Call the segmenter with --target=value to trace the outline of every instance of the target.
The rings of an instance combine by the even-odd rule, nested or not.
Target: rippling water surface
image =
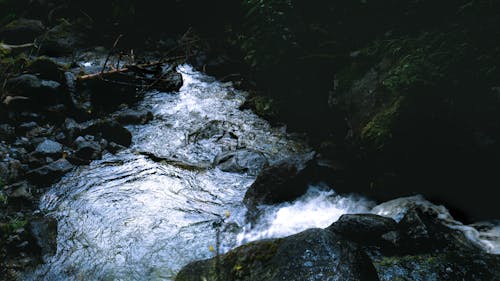
[[[150,92],[137,107],[152,110],[155,117],[148,125],[129,126],[134,138],[132,147],[116,155],[106,154],[102,160],[92,162],[89,166],[80,167],[66,176],[61,182],[52,187],[42,199],[41,207],[58,220],[57,253],[52,257],[46,257],[47,263],[28,276],[27,280],[171,280],[181,267],[192,261],[214,256],[209,247],[215,245],[216,230],[213,225],[230,214],[224,225],[221,250],[227,250],[242,243],[262,238],[277,237],[293,234],[309,227],[326,227],[345,213],[371,212],[375,204],[365,199],[349,196],[340,196],[331,191],[322,191],[314,187],[297,201],[267,208],[261,221],[254,229],[247,229],[244,220],[245,209],[241,202],[246,190],[254,180],[260,166],[248,172],[230,173],[211,166],[214,158],[222,152],[239,149],[244,149],[259,153],[272,163],[290,156],[308,155],[311,151],[299,137],[286,134],[284,128],[275,128],[249,111],[238,110],[246,95],[233,89],[230,84],[223,84],[192,70],[190,66],[180,66],[179,71],[183,74],[184,84],[179,93]],[[156,162],[142,152],[152,153],[166,161]],[[373,209],[380,212],[393,210],[398,207]]]
[[[233,89],[230,84],[224,84],[194,71],[188,66],[183,66],[178,69],[183,74],[184,84],[179,93],[149,92],[138,108],[147,108],[153,112],[155,119],[147,125],[129,127],[134,137],[133,146],[117,155],[109,154],[85,167],[81,167],[69,174],[43,197],[41,206],[58,220],[58,246],[56,256],[48,258],[48,263],[40,267],[31,279],[66,280],[170,280],[181,267],[190,261],[213,256],[208,247],[215,245],[216,230],[212,226],[229,212],[230,218],[226,220],[226,226],[234,226],[224,232],[223,247],[228,248],[236,245],[236,233],[242,224],[245,210],[241,203],[245,191],[255,178],[255,173],[229,173],[211,167],[212,160],[221,152],[243,148],[263,154],[271,163],[289,156],[306,154],[311,151],[301,141],[285,133],[284,128],[274,128],[251,112],[239,110],[239,106],[244,102],[245,94]],[[156,163],[140,153],[145,151],[168,160]]]

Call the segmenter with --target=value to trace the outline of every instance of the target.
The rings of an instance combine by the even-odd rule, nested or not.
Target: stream
[[[186,64],[177,69],[183,76],[184,84],[179,93],[148,92],[136,108],[151,110],[155,119],[146,125],[127,126],[133,135],[133,143],[131,147],[115,155],[109,154],[87,166],[80,167],[69,173],[43,196],[40,207],[58,221],[57,253],[51,257],[44,257],[47,262],[26,276],[25,280],[172,280],[180,269],[191,261],[213,257],[216,250],[217,223],[222,222],[220,253],[247,242],[265,238],[287,236],[312,227],[326,227],[346,213],[363,213],[372,212],[397,218],[405,207],[405,200],[380,205],[361,197],[338,194],[321,186],[312,186],[307,194],[293,202],[264,207],[262,220],[251,230],[245,221],[245,209],[242,200],[248,187],[252,184],[265,162],[272,164],[289,157],[307,158],[313,151],[300,136],[287,133],[285,127],[273,127],[249,110],[239,110],[240,105],[245,101],[246,93],[234,89],[230,83],[221,83],[210,77],[195,71]],[[259,161],[249,162],[247,171],[235,172],[224,171],[212,164],[215,158],[222,153],[236,150],[250,151]],[[484,240],[478,230],[453,222],[474,240],[490,252],[500,253],[500,245]],[[489,236],[500,237],[500,228],[496,228]],[[166,161],[155,161],[147,154],[152,154]],[[444,207],[443,218],[452,220]],[[421,198],[415,198],[425,204],[431,204]]]

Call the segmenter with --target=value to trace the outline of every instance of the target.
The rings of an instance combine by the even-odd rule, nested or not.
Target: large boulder
[[[52,105],[65,100],[64,93],[60,83],[55,81],[49,80],[43,80],[32,74],[24,74],[17,77],[9,79],[6,86],[9,92],[17,95],[29,98],[32,101],[33,105]]]
[[[34,42],[35,38],[39,36],[44,32],[45,28],[41,21],[37,20],[20,18],[9,23],[0,29],[0,41],[12,44],[20,44]]]
[[[301,233],[284,238],[260,241],[247,244],[218,257],[207,260],[194,262],[184,267],[175,278],[176,281],[191,281],[210,280],[227,281],[231,280],[252,281],[256,280],[263,281],[285,280],[290,281],[316,280],[326,281],[330,280],[363,281],[379,280],[376,272],[370,260],[359,248],[356,244],[328,231],[319,229],[310,229]]]
[[[472,252],[480,252],[484,251],[481,246],[470,239],[466,234],[467,226],[453,219],[448,210],[443,206],[437,206],[426,200],[421,196],[408,197],[400,198],[383,203],[375,207],[373,211],[378,214],[394,218],[398,223],[395,231],[398,234],[386,237],[397,245],[400,253],[411,254],[438,251],[458,250],[462,251],[466,250]]]

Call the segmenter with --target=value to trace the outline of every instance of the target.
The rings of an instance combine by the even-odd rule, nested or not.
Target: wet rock
[[[0,178],[5,182],[10,182],[16,180],[21,174],[21,163],[19,160],[13,159],[9,157],[9,158],[5,159],[4,158],[2,162],[0,162]]]
[[[0,40],[12,44],[20,44],[33,42],[36,37],[40,35],[44,32],[45,28],[41,21],[37,20],[29,19],[25,19],[21,18],[13,21],[6,25],[0,29]]]
[[[79,136],[74,142],[75,147],[75,151],[74,156],[81,159],[86,160],[91,160],[98,159],[101,157],[102,149],[101,145],[97,142],[96,142],[92,136],[87,136],[83,137]]]
[[[340,217],[339,220],[327,228],[328,230],[342,235],[348,239],[364,244],[376,243],[380,241],[382,235],[396,229],[397,224],[393,219],[372,214],[345,214]]]
[[[399,232],[401,233],[401,244],[403,248],[408,251],[411,251],[415,249],[419,251],[428,251],[450,249],[456,249],[476,251],[480,251],[479,247],[470,241],[460,229],[454,229],[449,227],[440,219],[438,214],[429,209],[420,208],[416,206],[408,211],[398,225]]]
[[[144,110],[139,110],[127,109],[120,112],[115,115],[115,119],[120,123],[125,125],[128,124],[144,124],[152,120],[153,119],[153,115],[150,111]]]
[[[35,184],[42,185],[46,185],[51,184],[59,180],[62,176],[73,168],[73,165],[65,159],[60,159],[49,164],[28,172],[27,176],[29,181]]]
[[[38,126],[34,128],[26,133],[26,137],[30,138],[31,141],[33,145],[37,145],[43,141],[48,137],[52,136],[53,134],[54,129],[52,126],[46,125],[44,126]]]
[[[264,166],[268,164],[267,159],[264,154],[256,151],[246,150],[237,150],[235,151],[230,151],[224,152],[216,156],[214,160],[213,164],[223,171],[230,172],[235,172],[239,173],[244,172],[248,172],[251,174],[255,174],[259,172]]]
[[[30,230],[32,235],[35,239],[36,243],[41,250],[42,256],[51,256],[55,254],[57,249],[57,220],[47,217],[33,219],[30,223]]]
[[[82,133],[106,139],[111,142],[115,142],[116,143],[124,146],[128,146],[131,144],[132,136],[130,132],[119,123],[117,121],[106,119],[108,120],[100,120],[86,124],[86,127],[82,129]]]
[[[278,108],[275,101],[271,98],[266,96],[252,96],[247,98],[244,103],[239,108],[243,110],[246,109],[250,109],[258,115],[272,122],[278,119]]]
[[[414,255],[382,256],[374,259],[374,263],[381,281],[401,280],[402,281],[429,281],[452,280],[476,280],[481,281],[500,280],[500,271],[497,266],[500,262],[500,257],[494,255],[474,254],[466,253],[450,252],[448,253],[434,253]]]
[[[48,106],[44,109],[44,113],[47,119],[48,120],[53,123],[59,123],[63,121],[68,115],[69,109],[68,111],[68,107],[64,104],[57,104],[49,106]]]
[[[16,129],[16,133],[22,135],[29,131],[30,131],[38,127],[38,124],[36,122],[33,121],[29,122],[21,123]]]
[[[108,113],[117,109],[120,104],[131,104],[137,101],[139,98],[136,85],[137,83],[136,78],[134,73],[119,73],[117,74],[107,75],[105,79],[99,79],[77,80],[77,90],[80,100],[89,100],[92,106],[93,111]]]
[[[37,104],[43,105],[47,105],[54,104],[63,99],[64,99],[63,94],[60,83],[50,80],[44,80],[40,79],[34,75],[30,74],[24,74],[17,77],[8,80],[7,87],[11,93],[15,93],[20,96],[23,96],[28,98],[32,101]]]
[[[173,71],[169,71],[167,75],[161,79],[156,81],[158,81],[158,82],[154,84],[153,88],[159,91],[166,92],[177,92],[182,87],[183,83],[182,75],[180,73]]]
[[[224,139],[232,139],[236,142],[238,138],[239,129],[238,125],[227,121],[219,120],[213,120],[208,122],[197,128],[188,134],[188,142],[198,142],[202,140],[209,139],[213,139],[216,141],[220,141]]]
[[[47,139],[46,139],[36,147],[35,152],[34,150],[35,155],[42,156],[47,156],[60,157],[62,153],[63,149],[63,147],[60,143]]]
[[[118,144],[114,142],[109,142],[106,148],[108,151],[114,154],[122,150],[126,149],[127,148],[122,145]]]
[[[312,179],[311,174],[311,170],[313,163],[311,159],[315,154],[310,154],[300,158],[289,158],[278,164],[272,166],[266,167],[260,172],[255,181],[249,188],[246,193],[243,201],[250,211],[255,209],[258,204],[276,204],[294,200],[307,192],[308,186],[308,182]]]
[[[65,79],[64,68],[59,64],[53,60],[47,57],[39,57],[30,63],[27,68],[28,73],[33,74],[42,79],[47,80],[56,81],[62,84],[65,84]]]
[[[82,129],[79,123],[77,123],[74,119],[68,118],[66,118],[63,124],[63,130],[65,133],[68,140],[73,140],[78,136],[80,135]]]
[[[0,139],[3,140],[11,140],[15,138],[15,132],[14,127],[8,124],[0,124]]]
[[[398,241],[400,253],[407,254],[417,254],[429,252],[452,250],[479,252],[483,251],[480,247],[466,237],[463,230],[465,226],[459,222],[453,219],[447,209],[442,206],[435,205],[419,196],[408,197],[400,198],[383,203],[375,207],[373,211],[378,214],[393,217],[398,223],[396,230],[398,234],[393,236]]]
[[[41,45],[40,54],[51,56],[59,56],[67,54],[71,54],[77,47],[82,45],[83,40],[83,36],[79,34],[73,25],[67,21],[63,21],[63,22],[49,30],[41,40]]]
[[[34,198],[31,192],[31,188],[27,181],[23,181],[16,183],[9,186],[7,188],[12,191],[9,197],[9,204],[16,209],[20,209],[32,207],[32,205],[34,202]]]
[[[304,280],[354,280],[364,281],[379,280],[376,272],[370,260],[359,248],[356,244],[342,238],[342,237],[321,229],[310,229],[298,234],[280,239],[274,239],[254,242],[237,248],[220,257],[218,267],[215,258],[207,260],[194,262],[184,267],[175,278],[176,281],[213,280],[223,281],[228,280],[258,280],[262,281],[281,280],[295,281]]]

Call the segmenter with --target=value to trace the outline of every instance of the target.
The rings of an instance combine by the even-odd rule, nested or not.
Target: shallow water
[[[263,219],[251,230],[244,222],[245,207],[241,203],[246,190],[254,181],[260,166],[238,173],[224,172],[212,165],[214,158],[222,152],[241,149],[257,152],[273,163],[288,157],[309,155],[311,150],[299,136],[287,134],[285,128],[273,127],[250,111],[238,109],[245,99],[245,94],[194,70],[185,64],[178,69],[183,74],[184,84],[179,93],[149,92],[137,107],[152,110],[155,117],[148,125],[128,126],[134,137],[132,146],[116,155],[108,154],[88,166],[80,167],[67,175],[42,198],[41,207],[58,220],[57,253],[52,257],[45,257],[47,263],[28,276],[26,280],[171,280],[180,269],[189,262],[214,256],[211,248],[215,246],[217,229],[214,224],[224,220],[220,251],[226,251],[243,243],[263,238],[280,237],[296,233],[310,227],[326,227],[346,213],[388,212],[384,215],[396,217],[401,204],[373,210],[375,204],[367,199],[351,196],[342,196],[314,187],[305,195],[294,202],[265,207]],[[140,153],[147,152],[168,160],[158,163]]]
[[[299,138],[286,134],[284,128],[274,128],[251,112],[239,110],[239,106],[244,102],[245,94],[233,89],[230,84],[223,84],[194,71],[188,66],[183,66],[178,69],[183,74],[184,84],[179,94],[154,92],[148,93],[138,107],[150,109],[156,118],[149,124],[129,127],[134,137],[132,147],[116,155],[109,154],[85,167],[81,167],[67,175],[61,182],[52,187],[42,199],[41,206],[59,221],[57,254],[47,258],[47,264],[42,266],[28,280],[169,280],[182,266],[191,261],[214,256],[209,247],[215,245],[216,230],[212,224],[221,220],[229,211],[230,217],[224,224],[233,226],[234,231],[224,234],[223,248],[235,247],[237,226],[243,224],[245,208],[241,204],[245,191],[254,180],[257,171],[242,173],[228,173],[212,167],[211,162],[221,152],[243,148],[261,153],[271,164],[288,156],[308,154],[310,150]],[[158,163],[139,153],[145,151],[170,160]]]

